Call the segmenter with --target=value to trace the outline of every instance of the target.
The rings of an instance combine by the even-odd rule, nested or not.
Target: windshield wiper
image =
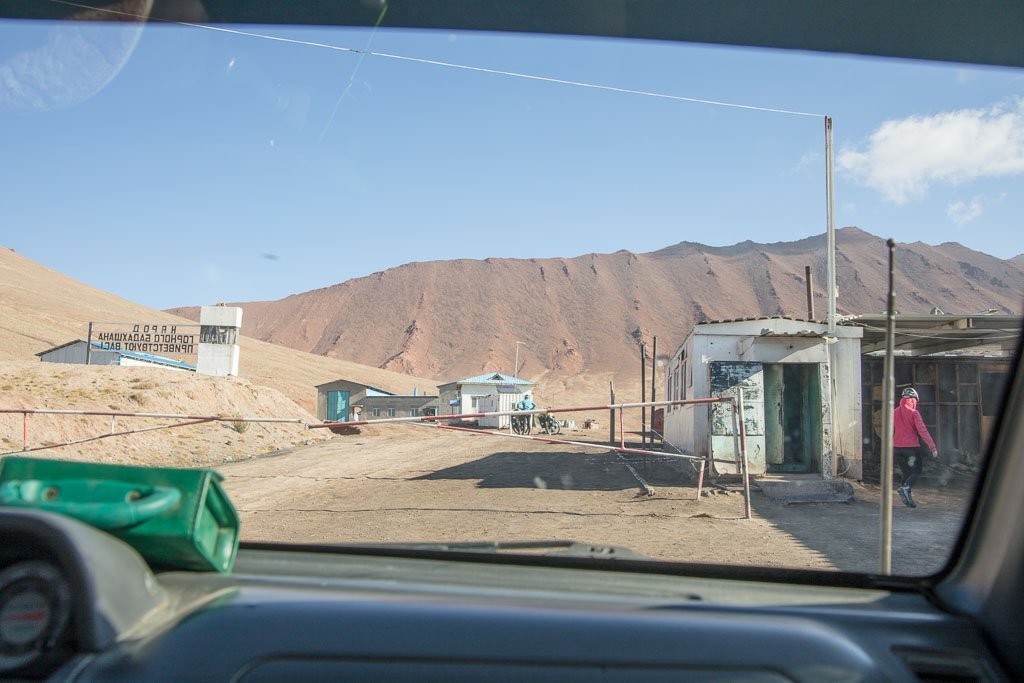
[[[604,559],[644,559],[644,557],[631,549],[619,546],[586,543],[572,540],[545,540],[541,541],[489,541],[443,542],[375,544],[376,547],[404,549],[461,552],[484,552],[488,553],[547,550],[539,554],[545,556],[586,557]]]

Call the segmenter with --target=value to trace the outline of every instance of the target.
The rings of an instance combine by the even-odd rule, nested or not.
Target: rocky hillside
[[[243,333],[275,344],[422,377],[450,379],[492,369],[512,369],[516,341],[526,342],[521,352],[522,375],[550,380],[600,373],[635,375],[637,342],[659,336],[659,353],[673,353],[695,322],[743,316],[780,314],[806,317],[804,267],[813,267],[817,317],[825,316],[825,237],[820,235],[793,242],[766,244],[750,242],[719,248],[685,241],[652,253],[639,254],[623,251],[561,259],[488,259],[412,263],[329,287],[270,301],[244,303]],[[1020,314],[1024,300],[1024,265],[1017,260],[1003,260],[951,243],[933,246],[917,242],[898,246],[898,310],[926,313],[935,307],[949,313],[994,310]],[[848,314],[881,312],[884,307],[886,272],[885,241],[853,226],[837,231],[838,311]],[[197,308],[180,308],[171,312],[195,319]]]

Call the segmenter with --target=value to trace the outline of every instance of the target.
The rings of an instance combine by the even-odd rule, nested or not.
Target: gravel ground
[[[651,497],[619,456],[597,450],[481,436],[416,426],[381,426],[269,457],[227,464],[218,468],[241,515],[243,541],[338,543],[566,539],[626,547],[651,558],[681,561],[866,571],[877,570],[878,489],[856,485],[856,501],[846,504],[780,505],[754,492],[754,519],[743,520],[743,494],[710,487],[698,502],[694,485],[682,474],[688,463],[663,459],[633,467],[656,492]],[[960,527],[968,495],[962,487],[915,491],[920,507],[908,510],[897,502],[894,511],[894,572],[925,575],[942,567]]]

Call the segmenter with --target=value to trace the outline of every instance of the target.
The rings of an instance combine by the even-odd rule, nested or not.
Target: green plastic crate
[[[156,569],[187,569],[228,573],[233,566],[239,543],[239,522],[237,513],[221,486],[222,476],[212,470],[140,467],[86,463],[8,456],[0,461],[0,505],[25,507],[65,514],[108,532],[130,544]]]

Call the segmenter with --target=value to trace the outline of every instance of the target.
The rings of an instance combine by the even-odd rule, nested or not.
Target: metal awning
[[[996,346],[1006,352],[1012,353],[1021,340],[1023,318],[1019,315],[990,314],[964,315],[941,314],[935,315],[896,315],[895,350],[913,355],[926,355],[965,350],[985,346]],[[868,354],[884,350],[885,342],[886,318],[884,314],[854,316],[843,321],[844,325],[863,327],[862,354]]]

